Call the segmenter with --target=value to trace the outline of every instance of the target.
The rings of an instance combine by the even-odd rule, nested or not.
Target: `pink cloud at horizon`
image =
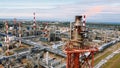
[[[87,11],[82,14],[85,15],[88,17],[89,16],[93,16],[100,13],[101,12],[107,7],[104,6],[96,6],[92,7],[86,10]]]

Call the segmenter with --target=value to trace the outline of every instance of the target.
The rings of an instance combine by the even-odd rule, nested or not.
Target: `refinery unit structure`
[[[86,27],[85,16],[81,16],[76,16],[74,25],[74,29],[71,34],[71,36],[72,36],[70,41],[66,44],[65,51],[67,55],[66,62],[67,60],[67,64],[66,68],[85,68],[83,67],[93,68],[94,58],[94,53],[98,51],[98,49],[87,44],[86,45],[87,39],[86,40],[87,36],[87,32]],[[89,62],[90,56],[92,56],[92,60],[90,64]],[[82,17],[83,17],[83,23],[82,21]]]
[[[103,31],[100,35],[100,36],[94,35],[96,36],[92,39],[93,41],[91,42],[98,42],[99,40],[106,41],[102,43],[104,44],[99,44],[102,46],[94,46],[94,44],[90,44],[89,41],[91,40],[92,32],[98,34],[96,33],[100,34],[98,30],[90,31],[86,25],[86,17],[85,15],[81,16],[76,16],[75,18],[75,22],[71,23],[70,24],[70,29],[69,27],[64,30],[61,29],[56,26],[51,26],[47,24],[49,23],[41,24],[44,26],[39,29],[40,26],[38,25],[37,24],[35,16],[35,13],[33,13],[33,22],[31,26],[27,27],[24,26],[22,22],[18,21],[16,20],[18,19],[14,19],[14,26],[10,27],[8,25],[8,21],[5,21],[5,33],[0,33],[1,36],[5,36],[4,40],[4,46],[2,46],[3,52],[0,56],[0,66],[4,68],[10,68],[8,67],[15,68],[21,68],[19,67],[26,68],[93,68],[94,66],[94,54],[99,52],[97,52],[97,51],[101,52],[107,48],[111,46],[120,41],[119,33],[118,35],[116,35],[112,34],[113,37],[115,37],[115,39],[112,39],[108,41],[106,37],[101,37],[101,36],[102,33],[106,35],[104,36],[110,36],[104,33],[106,32]],[[61,35],[64,35],[68,37],[64,42],[62,40]],[[35,41],[36,39],[37,38],[38,38],[39,44]],[[14,46],[11,46],[12,41],[16,43],[12,44]],[[51,43],[48,42],[52,42],[54,44],[50,45],[49,44]],[[48,46],[45,44],[43,44],[45,43],[49,43]],[[40,41],[45,42],[43,43],[41,43],[42,42]],[[71,25],[74,24],[73,26]],[[110,30],[109,32],[111,32]],[[58,42],[59,40],[59,44]],[[97,40],[94,40],[95,39]],[[12,62],[13,61],[15,62]]]

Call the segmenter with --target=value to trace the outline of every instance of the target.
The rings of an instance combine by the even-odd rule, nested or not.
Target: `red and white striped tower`
[[[7,48],[7,52],[9,52],[9,42],[8,31],[8,22],[6,20],[5,23],[6,33],[7,35],[5,40]]]
[[[83,26],[86,26],[86,15],[84,15],[83,18]]]
[[[32,14],[34,15],[33,22],[33,27],[35,31],[36,28],[36,21],[35,12]]]
[[[83,28],[85,32],[86,26],[86,15],[83,15]]]
[[[21,22],[19,22],[19,46],[21,46]]]
[[[14,18],[14,25],[16,25],[16,18]]]

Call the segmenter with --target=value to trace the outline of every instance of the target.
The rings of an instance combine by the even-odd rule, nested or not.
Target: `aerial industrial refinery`
[[[93,23],[86,23],[87,17],[86,15],[81,15],[75,16],[74,22],[70,22],[50,21],[40,21],[36,20],[36,14],[34,11],[33,16],[33,20],[31,21],[21,20],[23,21],[16,19],[18,18],[14,18],[11,20],[4,20],[0,21],[0,68],[106,68],[105,66],[109,61],[120,53],[120,43],[119,45],[120,39],[120,33],[119,28],[120,30],[120,25],[113,24]]]

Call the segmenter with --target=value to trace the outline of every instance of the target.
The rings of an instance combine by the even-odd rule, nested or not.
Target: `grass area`
[[[108,55],[120,48],[120,43],[115,44],[114,46],[112,46],[107,49],[104,52],[96,54],[95,57],[99,57],[95,59],[95,62],[94,65],[95,65],[100,62],[103,59],[108,56]],[[120,54],[118,56],[115,56],[115,58],[113,60],[108,61],[109,63],[104,64],[107,66],[101,68],[120,68],[120,63],[117,63],[120,62]],[[119,61],[115,59],[119,58]],[[116,61],[113,62],[113,60],[116,60]],[[111,65],[113,65],[113,67],[111,67]],[[113,64],[114,64],[114,65]],[[109,66],[110,65],[110,66]]]
[[[118,43],[110,47],[103,52],[96,55],[95,56],[95,57],[99,56],[99,57],[95,59],[95,64],[94,62],[95,65],[103,59],[116,50],[120,48],[120,43]],[[103,54],[103,55],[102,56],[102,54]]]
[[[112,58],[109,60],[107,60],[109,61],[100,68],[120,68],[120,54],[115,55],[113,58]]]
[[[106,53],[98,58],[94,61],[95,63],[94,62],[95,65],[99,62],[104,58],[106,57],[110,54],[112,53],[110,52],[106,52]]]

